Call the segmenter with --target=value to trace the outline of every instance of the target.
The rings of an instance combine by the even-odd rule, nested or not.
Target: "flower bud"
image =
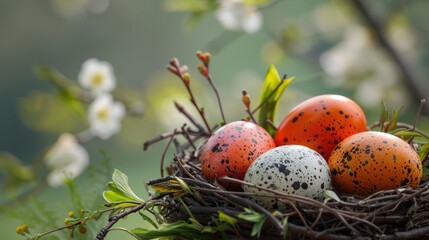
[[[81,234],[85,234],[87,232],[87,228],[83,225],[82,224],[78,226],[78,229]]]
[[[185,84],[185,85],[189,85],[190,81],[190,77],[189,73],[185,73],[183,74],[182,75],[182,79]]]
[[[17,228],[16,226],[16,233],[22,235],[24,235],[24,231],[22,226],[18,226]]]
[[[207,77],[208,75],[208,69],[202,64],[198,64],[198,69],[200,72],[202,76]]]
[[[242,93],[243,97],[242,95],[242,101],[248,109],[249,107],[250,109],[251,100],[249,95],[248,95],[246,90],[243,90]]]
[[[211,59],[211,54],[208,52],[207,51],[204,55],[205,57],[205,61],[206,65],[208,65]]]
[[[179,64],[179,60],[176,58],[174,58],[170,60],[170,65],[173,66],[178,66]]]
[[[202,61],[203,61],[203,57],[204,55],[202,51],[198,50],[196,53],[197,57]]]
[[[167,65],[167,70],[168,70],[172,73],[176,75],[178,74],[178,72],[176,68],[170,65],[168,67]]]
[[[75,216],[73,211],[69,211],[68,214],[69,219],[70,218],[74,218]]]
[[[23,230],[24,231],[22,232],[29,233],[29,228],[28,224],[24,224],[21,226]]]

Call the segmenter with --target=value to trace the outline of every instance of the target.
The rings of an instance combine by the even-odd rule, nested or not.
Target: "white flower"
[[[72,134],[67,133],[63,133],[58,139],[51,149],[47,152],[44,159],[46,164],[51,170],[47,177],[47,181],[49,185],[53,187],[57,187],[63,184],[66,179],[72,179],[78,176],[85,170],[89,163],[89,156],[85,148],[80,145]]]
[[[120,130],[121,126],[121,121],[125,114],[125,109],[124,105],[120,102],[115,102],[110,94],[102,94],[97,97],[89,106],[89,118],[90,130],[94,135],[99,137],[102,139],[107,139]]]
[[[87,60],[83,63],[80,71],[78,76],[78,80],[81,85],[82,86],[92,91],[96,95],[112,91],[115,87],[116,81],[113,71],[113,69],[110,63],[93,58]]]
[[[263,21],[261,13],[253,5],[244,4],[242,0],[221,0],[219,9],[218,9],[215,14],[218,20],[226,29],[231,30],[242,30],[248,33],[254,33],[260,30]]]
[[[333,77],[347,77],[345,76],[360,74],[374,67],[374,56],[377,52],[370,40],[369,33],[362,27],[356,26],[350,28],[346,33],[344,40],[339,43],[335,46],[322,54],[320,58],[320,63],[323,70],[329,75]]]

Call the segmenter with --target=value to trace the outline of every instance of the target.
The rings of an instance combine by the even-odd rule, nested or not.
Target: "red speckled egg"
[[[202,175],[209,180],[213,181],[219,177],[226,176],[242,180],[247,170],[253,161],[265,152],[275,147],[274,141],[267,131],[258,125],[250,122],[236,121],[225,125],[216,131],[208,140],[202,148],[201,161]],[[218,179],[218,183],[227,189],[232,191],[241,189],[240,185],[223,182]]]
[[[337,144],[347,137],[356,133],[366,131],[366,118],[361,108],[352,100],[343,96],[337,95],[321,95],[309,99],[301,103],[288,113],[279,126],[274,139],[277,146],[295,144],[306,146],[316,151],[323,156],[327,161],[331,153]]]
[[[347,138],[337,145],[329,159],[328,163],[331,173],[332,181],[335,188],[344,193],[356,194],[365,196],[378,191],[383,190],[393,189],[405,186],[416,188],[420,182],[422,177],[422,165],[419,157],[415,150],[406,142],[395,136],[387,133],[370,131],[356,134]]]

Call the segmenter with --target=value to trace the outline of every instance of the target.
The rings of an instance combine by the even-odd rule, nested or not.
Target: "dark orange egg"
[[[332,182],[335,188],[343,193],[356,194],[365,196],[378,191],[383,190],[393,189],[405,186],[416,188],[420,182],[422,177],[422,165],[419,157],[415,150],[406,142],[395,136],[387,133],[370,131],[356,134],[347,138],[337,145],[328,161],[329,167],[331,172]]]
[[[327,161],[331,152],[337,144],[347,137],[356,133],[366,131],[366,119],[364,113],[360,107],[352,100],[343,96],[337,95],[321,95],[309,99],[301,103],[288,113],[279,126],[274,139],[277,146],[295,144],[306,146],[316,151],[323,156]]]
[[[216,131],[208,140],[202,148],[201,161],[202,175],[206,178],[212,181],[217,180],[224,187],[229,190],[240,190],[241,188],[238,184],[234,184],[223,182],[218,180],[219,177],[226,176],[242,180],[247,170],[253,161],[265,152],[275,147],[274,141],[267,131],[258,125],[250,122],[236,121],[227,124]]]

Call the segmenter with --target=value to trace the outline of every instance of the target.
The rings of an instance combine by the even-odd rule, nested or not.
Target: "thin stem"
[[[258,106],[250,113],[254,114],[262,107],[267,103],[268,99],[270,99],[277,91],[286,79],[287,77],[287,75],[285,74],[279,83],[271,93],[258,105],[260,106]]]
[[[200,108],[195,98],[191,88],[190,87],[189,79],[185,79],[183,75],[182,69],[183,67],[179,65],[178,61],[176,61],[172,60],[170,63],[170,67],[174,68],[171,71],[177,76],[181,79],[185,86],[190,97],[190,100],[200,115],[206,127],[209,134],[211,135],[212,131],[207,121],[203,108]]]
[[[170,137],[168,142],[163,152],[160,165],[160,169],[161,177],[164,177],[164,163],[166,154],[169,147],[174,138],[174,137],[176,134],[176,128],[173,132],[173,133]]]
[[[224,124],[227,123],[226,120],[224,113],[223,107],[222,105],[220,96],[217,88],[214,84],[212,80],[212,78],[210,74],[208,74],[206,78],[208,81],[210,85],[215,93],[217,100],[219,108],[221,114],[222,120]],[[207,64],[207,69],[209,69]]]
[[[183,105],[179,104],[178,102],[174,102],[176,109],[186,117],[198,130],[198,131],[203,132],[204,130],[202,126],[198,123],[196,121],[190,113],[186,111],[186,110]]]

